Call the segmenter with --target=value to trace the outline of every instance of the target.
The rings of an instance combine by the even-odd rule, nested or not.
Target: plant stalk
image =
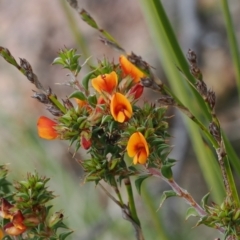
[[[140,223],[137,213],[135,205],[133,193],[130,179],[129,177],[128,177],[124,179],[124,183],[126,187],[128,196],[128,201],[130,212],[132,218],[138,226],[141,226]]]

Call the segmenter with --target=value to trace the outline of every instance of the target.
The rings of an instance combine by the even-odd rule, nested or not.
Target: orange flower
[[[4,229],[6,233],[10,235],[15,236],[22,234],[28,228],[24,225],[23,220],[24,222],[24,216],[23,216],[21,211],[19,209],[13,216],[12,222],[10,222],[4,226]]]
[[[111,73],[107,74],[100,75],[97,77],[92,79],[92,85],[95,90],[100,93],[103,91],[108,92],[110,95],[116,87],[118,83],[118,78],[116,72],[112,71]]]
[[[4,233],[1,227],[0,230],[0,240],[2,240],[4,236]]]
[[[90,106],[87,101],[83,100],[82,100],[75,98],[75,100],[77,104],[79,109],[85,108],[86,109],[89,114],[92,110]]]
[[[0,216],[3,218],[8,219],[12,219],[13,215],[11,212],[11,209],[15,206],[11,204],[4,198],[1,199],[0,212]]]
[[[22,230],[24,229],[25,231],[26,227],[23,222],[24,221],[24,217],[21,211],[19,209],[13,216],[12,222],[15,227]]]
[[[130,103],[127,98],[123,95],[119,93],[115,93],[112,97],[110,105],[110,110],[113,117],[115,121],[122,123],[126,121],[131,118],[132,114],[132,107]]]
[[[120,64],[123,72],[125,76],[129,76],[128,75],[132,77],[135,83],[138,83],[142,77],[143,78],[145,76],[144,73],[133,64],[123,55],[121,55],[119,59]]]
[[[86,101],[75,98],[76,103],[77,103],[80,108],[87,106],[88,106],[88,103]]]
[[[145,138],[144,137],[141,132],[135,132],[134,135],[133,133],[129,139],[127,146],[127,152],[130,157],[133,157],[133,163],[135,164],[139,163],[141,164],[145,164],[149,155],[149,150],[148,145]]]
[[[54,128],[57,124],[56,122],[44,116],[41,116],[38,120],[37,126],[38,128],[38,135],[42,138],[49,140],[52,140],[57,138],[58,136],[57,132]]]
[[[26,227],[25,229],[21,229],[14,226],[15,225],[11,222],[7,223],[4,227],[5,232],[9,235],[14,236],[15,236],[22,234],[25,230],[26,232]]]

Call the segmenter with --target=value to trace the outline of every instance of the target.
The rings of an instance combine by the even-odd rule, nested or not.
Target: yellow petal
[[[123,123],[125,121],[126,117],[123,112],[120,111],[117,115],[117,119],[116,120],[121,123]]]
[[[138,157],[138,162],[141,164],[145,164],[148,156],[145,150],[146,149],[142,149],[139,154]]]

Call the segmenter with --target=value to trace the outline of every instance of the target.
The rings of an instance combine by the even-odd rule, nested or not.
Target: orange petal
[[[95,90],[100,93],[103,91],[108,92],[110,95],[116,87],[118,83],[118,78],[116,72],[112,71],[114,72],[112,72],[108,74],[99,75],[98,77],[92,79],[92,85]]]
[[[22,230],[23,228],[25,231],[26,227],[23,222],[24,221],[24,217],[21,211],[19,210],[18,209],[17,213],[14,214],[12,221],[13,225],[17,228]]]
[[[143,78],[145,76],[144,73],[133,64],[123,55],[121,55],[119,59],[120,64],[123,72],[125,76],[129,76],[128,75],[132,77],[135,83],[139,82],[141,78]]]
[[[37,125],[38,129],[38,133],[40,137],[49,140],[56,139],[58,136],[57,132],[54,128],[57,124],[57,123],[50,119],[44,116],[41,116],[38,121]]]
[[[141,141],[139,132],[135,132],[137,133],[132,134],[129,139],[127,146],[127,151],[129,156],[132,157],[133,157],[137,154],[138,150],[137,151],[136,147]]]
[[[89,104],[86,102],[86,101],[75,98],[75,100],[79,107],[83,107]]]
[[[149,150],[147,142],[145,138],[142,134],[143,133],[138,132],[139,136],[141,140],[142,145],[143,144],[146,151],[147,156],[149,156]]]
[[[2,240],[4,236],[4,233],[1,227],[0,230],[0,240]]]
[[[115,121],[122,122],[120,123],[127,121],[132,115],[132,107],[130,103],[127,98],[123,95],[119,93],[115,93],[112,97],[110,105],[110,110],[113,117]]]
[[[85,108],[86,109],[89,114],[92,110],[90,106],[87,101],[82,100],[75,98],[76,102],[78,105],[79,109]]]
[[[15,236],[22,234],[26,229],[26,226],[25,229],[21,229],[14,226],[12,222],[10,222],[8,223],[4,226],[5,233],[6,232],[8,235]]]
[[[138,163],[143,164],[145,164],[148,157],[148,156],[144,148],[142,148],[139,153],[138,156]]]

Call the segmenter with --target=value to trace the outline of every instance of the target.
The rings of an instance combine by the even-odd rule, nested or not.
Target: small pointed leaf
[[[162,174],[165,178],[170,179],[172,178],[173,173],[172,172],[172,168],[171,170],[172,165],[170,164],[171,165],[166,165],[162,166],[161,171]]]
[[[145,175],[138,177],[135,181],[135,185],[137,190],[140,196],[141,194],[141,186],[144,180],[150,176],[151,175]]]
[[[83,77],[82,84],[85,90],[88,91],[89,87],[89,82],[93,73],[95,70],[91,72],[90,72],[85,76]]]
[[[59,235],[59,240],[65,240],[69,235],[73,233],[73,231],[68,231],[70,232],[63,233]]]
[[[193,207],[189,207],[187,210],[185,219],[186,221],[189,217],[194,216],[194,217],[199,216],[199,215],[195,208]]]
[[[86,96],[81,92],[80,91],[76,91],[74,92],[71,94],[70,94],[68,98],[75,98],[79,99],[83,101],[86,100]]]
[[[90,96],[88,97],[88,101],[91,106],[95,107],[97,103],[97,99],[95,95]]]
[[[209,195],[210,195],[210,192],[208,193],[202,198],[201,202],[201,206],[205,209],[207,209],[204,207],[206,207]]]
[[[157,210],[159,210],[164,202],[167,198],[174,197],[178,196],[177,193],[172,190],[168,190],[170,191],[164,191],[161,197],[160,198],[160,202],[159,206]]]

